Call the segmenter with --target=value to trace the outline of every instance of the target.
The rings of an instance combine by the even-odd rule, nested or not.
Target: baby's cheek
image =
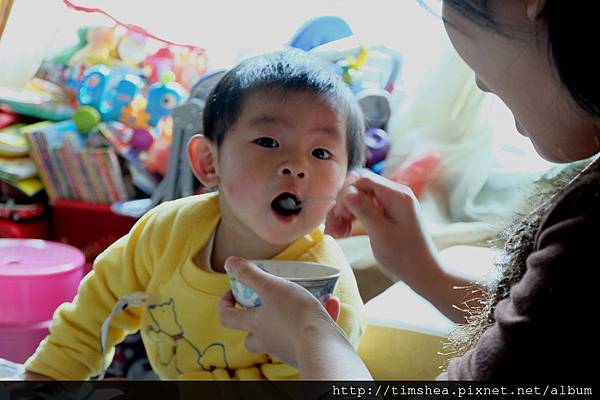
[[[333,206],[327,203],[321,204],[314,204],[307,208],[303,211],[308,211],[310,214],[310,224],[315,227],[321,224],[325,219],[329,211]]]
[[[248,202],[253,200],[255,193],[254,194],[255,186],[246,180],[235,180],[237,181],[225,183],[225,189],[227,194],[231,200]]]

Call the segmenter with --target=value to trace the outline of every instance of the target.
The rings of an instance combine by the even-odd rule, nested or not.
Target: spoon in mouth
[[[285,208],[289,210],[295,210],[300,209],[308,205],[315,204],[333,202],[335,205],[336,201],[336,197],[316,197],[314,198],[309,198],[298,202],[292,198],[286,198],[281,200],[280,204]]]

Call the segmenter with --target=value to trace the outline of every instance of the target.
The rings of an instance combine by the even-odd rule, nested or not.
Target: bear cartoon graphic
[[[183,355],[190,354],[195,354],[197,363],[203,370],[208,371],[213,370],[210,366],[203,363],[203,358],[209,354],[212,356],[215,351],[219,353],[218,358],[222,357],[225,368],[229,367],[227,362],[225,346],[221,343],[213,343],[201,349],[186,337],[184,330],[177,320],[177,316],[174,299],[170,298],[169,300],[160,304],[148,306],[148,310],[152,320],[147,326],[146,329],[148,336],[156,345],[157,351],[157,359],[160,364],[173,370],[173,377],[184,372],[182,361]]]

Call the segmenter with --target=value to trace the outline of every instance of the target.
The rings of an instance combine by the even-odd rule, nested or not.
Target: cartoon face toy
[[[120,118],[123,108],[132,102],[135,97],[140,93],[143,83],[139,77],[132,75],[126,75],[117,85],[115,89],[109,94],[103,102],[100,108],[100,112],[103,120],[117,120]]]
[[[184,99],[184,89],[178,84],[174,82],[170,82],[165,84],[159,83],[154,84],[149,88],[148,95],[148,102],[146,110],[150,117],[150,126],[156,126],[161,119],[170,115],[171,115],[172,109],[181,103]]]
[[[77,95],[77,99],[80,105],[90,106],[99,109],[107,90],[108,82],[111,73],[110,68],[103,65],[96,65],[96,66],[89,68],[85,73],[80,84],[79,90]]]

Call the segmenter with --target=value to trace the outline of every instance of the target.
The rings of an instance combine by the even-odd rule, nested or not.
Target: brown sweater
[[[494,312],[495,322],[481,337],[478,343],[461,357],[451,360],[447,371],[437,379],[462,380],[519,381],[591,381],[592,377],[597,378],[595,367],[587,367],[597,362],[598,336],[594,321],[598,314],[598,297],[600,293],[600,281],[597,276],[600,265],[600,186],[600,159],[591,165],[592,171],[572,185],[542,221],[536,236],[534,251],[527,257],[525,275],[511,289],[509,297],[499,302]]]

